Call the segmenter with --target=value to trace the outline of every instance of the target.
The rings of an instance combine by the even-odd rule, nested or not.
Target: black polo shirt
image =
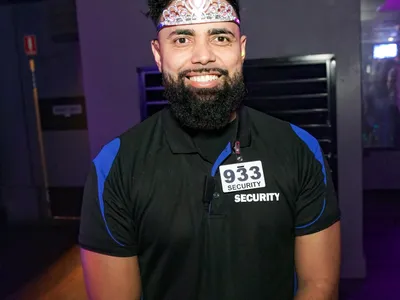
[[[244,106],[240,111],[232,136],[214,162],[200,151],[192,136],[182,129],[166,109],[141,123],[104,146],[94,161],[85,188],[82,211],[79,241],[82,248],[114,256],[138,256],[140,267],[144,300],[245,300],[292,300],[296,289],[294,254],[295,237],[321,231],[339,220],[340,215],[328,167],[316,139],[300,128]]]

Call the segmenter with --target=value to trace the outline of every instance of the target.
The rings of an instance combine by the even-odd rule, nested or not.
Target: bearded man
[[[340,214],[328,166],[317,140],[302,129],[246,107],[243,103],[246,93],[242,70],[246,52],[246,36],[241,33],[239,5],[236,0],[149,0],[149,14],[157,28],[157,39],[150,42],[155,60],[162,76],[169,107],[130,129],[105,145],[94,160],[85,186],[79,239],[88,298],[94,300],[130,300],[135,299],[154,300],[242,300],[337,299],[340,259]]]

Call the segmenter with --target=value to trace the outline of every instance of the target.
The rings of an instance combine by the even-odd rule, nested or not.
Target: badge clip
[[[238,141],[236,141],[234,147],[234,153],[235,151],[237,161],[241,162],[243,161],[243,157],[241,155],[240,142]]]

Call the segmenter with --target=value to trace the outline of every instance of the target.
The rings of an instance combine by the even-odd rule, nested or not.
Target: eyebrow
[[[210,29],[208,32],[209,35],[215,35],[224,34],[233,35],[231,36],[235,37],[234,33],[226,28],[212,28],[214,29]]]
[[[194,30],[190,29],[178,29],[173,31],[169,34],[168,39],[175,35],[181,35],[194,36],[195,34]]]
[[[175,35],[182,35],[191,36],[195,36],[195,31],[192,29],[178,29],[173,31],[168,35],[168,39]],[[226,28],[214,28],[207,31],[210,36],[215,35],[223,34],[227,34],[232,36],[235,37],[234,33]]]

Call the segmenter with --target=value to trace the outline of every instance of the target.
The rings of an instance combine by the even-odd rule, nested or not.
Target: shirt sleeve
[[[85,185],[81,212],[79,236],[79,243],[82,248],[92,251],[108,255],[126,257],[137,255],[137,247],[134,222],[129,208],[129,193],[124,184],[119,154],[120,140],[116,139],[104,146],[93,162]]]
[[[304,131],[298,128],[297,133],[303,142],[303,146],[299,152],[299,173],[300,177],[299,182],[299,193],[297,198],[295,208],[295,235],[298,236],[310,234],[324,230],[340,220],[340,211],[333,183],[330,169],[319,144],[316,139]]]

